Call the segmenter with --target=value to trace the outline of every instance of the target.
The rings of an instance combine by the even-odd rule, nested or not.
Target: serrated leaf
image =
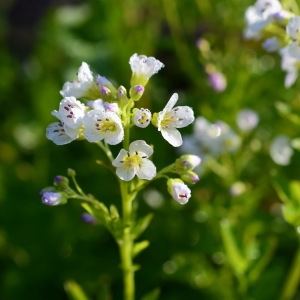
[[[132,232],[134,239],[138,238],[141,234],[145,231],[153,217],[153,214],[149,214],[144,217],[138,220],[135,225]]]
[[[134,244],[134,246],[132,252],[132,256],[134,257],[136,256],[141,252],[148,247],[150,243],[148,242],[150,241],[145,240]]]

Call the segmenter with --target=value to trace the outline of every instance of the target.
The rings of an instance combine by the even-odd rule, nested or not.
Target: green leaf
[[[160,289],[157,288],[155,289],[149,293],[144,296],[143,296],[141,300],[157,300],[160,294]]]
[[[86,295],[81,287],[75,281],[71,280],[67,281],[66,281],[64,285],[64,288],[70,300],[89,300],[89,299]]]
[[[248,262],[246,258],[242,255],[242,252],[238,245],[230,224],[229,220],[225,219],[221,221],[221,234],[226,253],[230,262],[231,266],[237,274],[244,274],[246,271],[248,267]]]
[[[153,217],[153,214],[149,214],[144,217],[138,220],[133,229],[132,234],[135,240],[137,238],[145,231]]]
[[[134,257],[136,256],[142,251],[148,247],[150,243],[148,242],[150,241],[145,240],[134,244],[132,256]]]

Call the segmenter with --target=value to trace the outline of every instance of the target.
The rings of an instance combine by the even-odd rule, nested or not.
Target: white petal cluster
[[[90,142],[96,142],[102,140],[111,145],[115,145],[119,143],[123,140],[124,136],[124,131],[120,117],[115,113],[110,111],[92,110],[87,112],[84,117],[82,123],[85,128],[83,132],[83,136]]]
[[[257,125],[259,121],[259,118],[256,112],[250,109],[244,109],[240,111],[239,111],[237,115],[236,121],[238,126],[240,129],[241,130],[245,132],[248,132],[254,129]]]
[[[256,38],[260,38],[260,31],[273,21],[277,15],[281,14],[284,12],[280,3],[278,0],[257,0],[253,6],[248,7],[245,13],[246,24],[247,26],[244,32],[244,37],[249,39]]]
[[[153,153],[152,147],[148,145],[145,141],[141,140],[136,140],[129,145],[129,150],[121,149],[117,157],[113,160],[112,165],[116,167],[116,173],[119,178],[125,181],[130,181],[136,175],[141,179],[152,180],[156,175],[156,168],[152,161],[148,159]]]
[[[58,145],[62,145],[67,144],[80,137],[82,119],[87,109],[88,108],[84,105],[74,97],[65,97],[60,103],[58,112],[55,110],[51,113],[60,121],[52,123],[47,127],[46,132],[46,137],[53,142]]]
[[[124,131],[120,117],[115,111],[118,111],[117,104],[113,105],[113,103],[106,104],[101,100],[95,102],[95,104],[90,104],[91,106],[95,105],[96,109],[91,109],[79,101],[74,97],[65,97],[60,103],[58,111],[53,111],[52,113],[59,121],[50,124],[46,130],[46,137],[58,145],[62,145],[67,144],[78,138],[84,138],[91,142],[103,140],[107,143],[113,145],[120,143],[124,137]]]
[[[157,126],[159,131],[161,131],[163,138],[169,142],[173,147],[178,147],[182,145],[182,138],[180,133],[176,128],[182,128],[187,126],[193,122],[195,118],[194,117],[193,109],[187,106],[182,106],[174,107],[174,106],[178,100],[178,94],[174,93],[171,97],[164,109],[158,113],[157,122]]]
[[[291,158],[293,154],[293,150],[291,146],[291,142],[290,138],[284,135],[277,135],[273,140],[270,147],[270,155],[274,162],[279,165],[283,165],[284,166],[289,165]]]
[[[281,66],[282,70],[286,72],[286,74],[284,84],[286,88],[292,86],[295,82],[298,76],[298,72],[299,68],[298,67],[299,63],[298,59],[297,59],[291,55],[289,50],[287,45],[287,47],[282,48],[279,52],[281,56]]]
[[[137,75],[140,76],[142,75],[148,79],[153,75],[157,73],[164,65],[163,63],[153,57],[148,57],[144,55],[139,55],[135,53],[130,58],[129,62],[132,72]]]
[[[88,91],[94,87],[97,87],[96,83],[94,82],[93,75],[87,63],[83,62],[82,63],[82,64],[78,70],[78,80],[76,81],[69,81],[65,83],[60,93],[63,97],[72,96],[76,98],[78,98],[85,97],[88,93]]]
[[[291,56],[298,60],[300,60],[300,31],[299,33],[300,27],[300,16],[295,16],[291,18],[286,28],[286,31],[289,36],[292,40],[291,43],[287,46],[288,48],[288,50]]]

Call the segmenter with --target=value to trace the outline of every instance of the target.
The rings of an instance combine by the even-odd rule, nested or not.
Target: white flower
[[[248,7],[245,13],[245,16],[247,27],[244,32],[244,37],[249,39],[254,38],[260,38],[260,31],[264,28],[275,19],[277,15],[283,11],[280,2],[277,0],[257,0],[253,6]]]
[[[152,115],[150,111],[147,109],[142,108],[140,109],[135,109],[134,112],[133,120],[135,125],[142,128],[146,128],[150,123]]]
[[[238,126],[242,131],[246,132],[250,131],[256,127],[259,121],[259,118],[256,112],[250,109],[243,109],[238,113],[236,121]]]
[[[191,191],[188,187],[182,180],[178,179],[168,179],[167,184],[169,193],[173,198],[176,201],[180,204],[186,204],[191,196]]]
[[[291,37],[292,41],[287,47],[288,47],[288,50],[291,56],[299,60],[300,60],[300,16],[295,16],[290,19],[286,29],[287,34]]]
[[[156,176],[156,168],[152,161],[148,159],[153,153],[152,147],[148,145],[145,141],[141,140],[136,140],[129,145],[129,152],[122,148],[118,155],[111,164],[116,167],[116,173],[118,177],[125,181],[130,181],[135,175],[142,179],[150,180]]]
[[[71,128],[78,128],[81,124],[82,119],[85,114],[87,107],[79,101],[74,97],[65,97],[60,103],[59,107],[59,111],[53,111],[51,114],[55,116],[67,126]]]
[[[291,143],[290,138],[284,135],[279,135],[274,138],[271,144],[270,149],[270,155],[273,160],[276,164],[285,166],[289,164],[290,162],[291,157],[293,154],[293,150],[291,146]]]
[[[75,96],[73,97],[78,98],[85,97],[91,99],[95,99],[99,98],[100,94],[99,88],[98,87],[96,83],[94,82],[92,73],[87,63],[83,62],[82,63],[82,64],[78,71],[78,80],[76,81],[69,81],[65,83],[60,93],[63,97],[70,96]]]
[[[79,135],[79,132],[75,129],[69,129],[68,134],[66,132],[65,127],[63,123],[59,121],[60,122],[54,122],[48,125],[47,129],[46,130],[46,137],[57,145],[64,145],[69,143],[76,139]],[[70,133],[73,131],[73,134]]]
[[[182,138],[180,132],[175,128],[180,128],[185,127],[192,123],[195,120],[193,111],[190,107],[186,106],[182,106],[174,107],[178,99],[178,94],[174,93],[163,110],[163,111],[159,112],[157,118],[157,126],[159,131],[161,131],[163,137],[174,147],[178,147],[182,145]]]
[[[140,85],[145,86],[151,76],[157,73],[157,72],[165,65],[153,57],[148,57],[144,55],[139,55],[135,53],[130,58],[129,63],[132,71],[131,86],[133,86]]]
[[[82,123],[85,127],[85,131],[84,129],[83,136],[90,142],[94,142],[99,141],[104,139],[107,144],[114,145],[119,143],[123,140],[124,136],[124,131],[121,120],[117,114],[113,112],[97,110],[92,110],[87,112],[82,120]]]
[[[286,71],[286,75],[284,84],[286,88],[287,88],[293,85],[295,82],[298,76],[298,70],[299,60],[291,56],[287,45],[287,47],[281,49],[279,52],[282,58],[281,65],[282,70],[285,71]]]

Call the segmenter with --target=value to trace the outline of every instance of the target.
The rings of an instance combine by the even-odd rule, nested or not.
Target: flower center
[[[169,129],[167,128],[172,127],[176,126],[176,122],[180,120],[179,118],[175,117],[174,118],[173,111],[169,111],[171,112],[167,112],[164,117],[162,121],[161,122],[161,127],[165,129]]]
[[[124,167],[130,169],[130,168],[138,166],[141,167],[142,159],[147,157],[141,157],[138,153],[138,152],[131,153],[127,152],[127,154],[123,159],[121,162],[124,163]]]
[[[102,133],[111,132],[115,132],[117,129],[115,122],[111,120],[108,118],[104,119],[106,120],[98,119],[96,120],[99,121],[95,123],[96,130],[100,131]]]

